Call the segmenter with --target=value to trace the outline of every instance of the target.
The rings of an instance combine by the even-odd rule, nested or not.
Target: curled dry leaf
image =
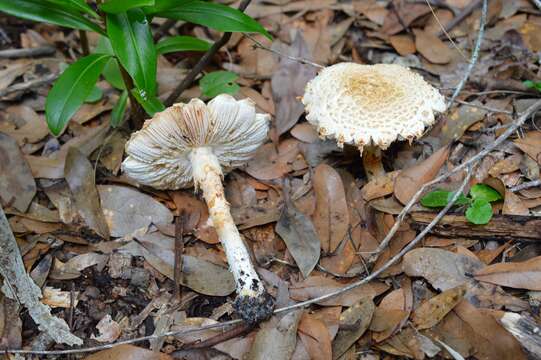
[[[433,327],[447,315],[462,299],[466,290],[465,286],[460,286],[449,289],[421,304],[413,313],[411,318],[414,325],[418,330],[421,330]]]
[[[375,178],[370,181],[362,188],[361,192],[364,200],[368,201],[392,194],[394,190],[394,183],[397,177],[400,173],[400,171],[392,171],[394,172],[387,173],[383,176],[379,176]]]
[[[121,330],[120,326],[117,322],[113,320],[109,314],[107,314],[100,320],[96,326],[96,328],[99,332],[99,336],[91,335],[91,339],[93,339],[99,342],[112,342],[116,340],[121,334]]]
[[[36,185],[29,167],[22,154],[16,141],[6,134],[0,133],[0,199],[4,206],[7,204],[21,212],[26,212],[36,192]]]
[[[333,253],[345,237],[349,227],[349,211],[346,200],[344,187],[340,176],[337,171],[330,166],[325,164],[319,164],[314,171],[313,186],[316,197],[316,208],[313,217],[315,226],[321,242],[321,248],[326,253]]]
[[[541,132],[537,131],[531,131],[526,134],[523,138],[516,139],[514,142],[517,147],[518,147],[529,156],[536,161],[541,165]]]
[[[298,326],[298,335],[310,357],[310,359],[317,360],[328,360],[332,359],[332,353],[331,337],[326,325],[320,320],[308,313],[304,313],[302,316]]]
[[[449,146],[445,146],[437,151],[428,158],[412,167],[402,170],[395,180],[394,191],[395,196],[402,204],[406,204],[423,185],[431,180],[435,177],[447,158],[450,150]]]
[[[364,297],[345,311],[340,316],[340,328],[332,344],[332,359],[338,359],[366,332],[374,314],[375,306],[371,298],[369,297]],[[348,324],[348,326],[343,326],[343,324]]]
[[[86,223],[88,227],[105,239],[109,239],[109,229],[102,210],[98,193],[96,187],[93,168],[90,162],[76,147],[70,147],[67,154],[64,168],[65,178],[75,201],[75,205],[79,213]]]
[[[471,279],[467,274],[475,273],[485,265],[482,262],[469,256],[457,254],[449,251],[433,248],[419,248],[411,251],[406,254],[403,259],[403,268],[405,273],[409,276],[419,276],[423,277],[430,282],[433,287],[439,290],[447,290],[461,285]]]
[[[504,203],[503,205],[502,214],[507,215],[520,215],[525,216],[529,215],[529,210],[527,206],[523,202],[518,195],[506,189],[505,194]]]
[[[293,300],[300,301],[304,301],[334,292],[346,286],[348,283],[340,283],[330,278],[319,276],[311,276],[303,281],[295,284],[290,287],[290,296]],[[318,302],[319,305],[328,306],[335,306],[339,305],[346,306],[351,306],[357,302],[360,297],[366,297],[373,298],[379,295],[388,289],[387,285],[377,282],[372,282],[358,287],[340,295],[325,301]]]
[[[480,281],[487,282],[503,286],[531,290],[541,290],[541,256],[538,256],[527,261],[521,262],[514,262],[493,264],[481,269],[475,273],[475,278]]]
[[[379,343],[388,338],[400,328],[409,315],[409,309],[406,309],[405,291],[401,288],[393,291],[385,296],[375,311],[374,318],[370,326],[371,330],[375,331],[372,336],[374,340]]]
[[[173,214],[163,205],[150,196],[128,187],[113,185],[98,185],[98,190],[101,201],[104,214],[109,227],[111,236],[119,237],[132,234],[135,230],[148,227],[152,223],[171,223],[173,220]]]

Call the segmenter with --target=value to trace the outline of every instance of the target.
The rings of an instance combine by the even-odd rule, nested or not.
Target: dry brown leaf
[[[469,106],[461,106],[450,113],[450,115],[444,118],[440,137],[442,145],[446,145],[461,138],[470,126],[482,120],[487,113],[487,111]]]
[[[399,333],[386,340],[383,344],[377,344],[377,348],[389,353],[397,356],[417,359],[421,360],[424,359],[424,354],[421,342],[420,341],[420,336],[411,328],[406,328]]]
[[[333,253],[345,237],[349,227],[349,211],[346,200],[344,187],[340,175],[331,166],[324,164],[319,164],[314,171],[313,186],[316,197],[316,208],[313,217],[315,227],[321,243],[322,250],[326,253]]]
[[[2,131],[15,138],[20,146],[27,143],[35,143],[43,139],[50,133],[46,122],[43,116],[38,115],[31,107],[22,105],[18,106],[11,106],[6,109],[6,113],[9,120],[17,124],[20,121],[24,121],[24,125],[19,126],[15,129],[0,129]]]
[[[127,344],[116,346],[110,349],[100,351],[84,358],[84,360],[124,360],[128,359],[133,360],[172,360],[173,358],[167,354],[156,352],[146,349]]]
[[[480,281],[487,282],[503,286],[533,290],[541,290],[541,257],[536,257],[524,262],[517,262],[501,263],[490,265],[480,270],[475,273],[475,278]]]
[[[413,29],[415,36],[415,45],[418,51],[429,61],[436,64],[445,64],[450,62],[452,58],[451,52],[454,51],[434,34],[417,29]]]
[[[393,6],[396,6],[396,11],[389,11],[386,16],[381,31],[388,35],[394,35],[404,30],[404,26],[408,26],[416,19],[430,12],[430,8],[424,4],[404,2],[399,2],[395,4],[393,2]],[[397,12],[400,17],[397,16]]]
[[[388,338],[394,333],[399,330],[400,326],[409,315],[409,311],[406,310],[406,302],[404,290],[400,288],[393,291],[385,296],[376,310],[374,317],[374,325],[379,327],[377,332],[374,332],[372,336],[374,340],[379,343]],[[371,325],[371,329],[376,331]]]
[[[407,169],[402,170],[395,180],[394,189],[394,193],[396,197],[402,204],[406,204],[423,185],[433,179],[437,174],[441,167],[447,159],[450,149],[447,145],[437,151],[425,160]]]
[[[417,329],[421,330],[433,327],[443,319],[462,299],[466,290],[465,286],[459,286],[447,290],[423,303],[413,312],[411,319]]]
[[[71,302],[71,297],[72,295],[70,291],[63,291],[59,289],[48,286],[44,287],[42,292],[43,296],[41,302],[53,308],[64,308],[68,309],[72,307]],[[73,307],[77,307],[79,292],[74,292],[73,296],[74,300],[73,303]]]
[[[539,35],[541,32],[541,23],[535,23],[532,21],[528,21],[518,30],[522,35],[525,44],[531,52],[537,52],[541,50],[541,41]]]
[[[317,141],[319,137],[317,132],[312,125],[306,122],[302,122],[304,123],[296,124],[290,131],[291,135],[300,140],[307,143],[313,143]]]
[[[291,299],[298,301],[303,301],[318,297],[338,290],[346,286],[349,283],[340,283],[330,278],[319,276],[311,276],[303,281],[292,285],[289,290]],[[377,282],[373,282],[359,286],[352,290],[328,300],[324,301],[318,302],[319,305],[328,306],[334,306],[338,305],[347,306],[351,306],[358,301],[359,297],[368,297],[373,298],[388,289],[387,285]]]
[[[338,359],[366,332],[373,317],[375,308],[373,301],[369,298],[363,298],[355,304],[343,312],[340,316],[340,329],[332,345],[332,351],[333,359]]]
[[[259,180],[273,180],[281,177],[292,170],[291,163],[295,161],[300,152],[299,147],[300,142],[295,139],[288,139],[279,143],[277,152],[274,143],[269,143],[259,147],[254,156],[249,162],[245,170],[248,174]]]
[[[332,359],[332,353],[331,336],[325,324],[320,320],[310,314],[304,313],[302,316],[298,326],[298,334],[306,350],[310,356],[310,359],[317,360],[328,360]]]
[[[387,173],[383,176],[379,176],[375,178],[370,181],[361,189],[361,193],[365,201],[369,201],[375,199],[392,194],[394,190],[394,182],[401,171],[392,171],[394,172]]]
[[[415,53],[416,49],[416,46],[414,41],[410,35],[404,34],[406,35],[394,35],[389,38],[389,42],[398,53],[402,56],[406,56]]]
[[[502,174],[512,173],[513,172],[519,170],[522,159],[522,155],[515,154],[499,161],[490,168],[489,173],[492,177],[497,177]]]
[[[541,132],[537,131],[530,131],[522,138],[517,139],[514,141],[515,145],[528,155],[534,160],[538,162],[541,166]]]
[[[100,320],[96,326],[96,328],[99,332],[99,336],[92,335],[91,338],[99,342],[104,342],[106,343],[115,341],[121,334],[121,328],[119,324],[110,317],[109,313]]]
[[[527,206],[523,203],[519,196],[512,192],[506,189],[505,194],[504,202],[502,212],[502,214],[507,215],[521,215],[525,216],[529,215],[529,210]]]
[[[475,307],[465,300],[463,300],[453,310],[462,320],[472,328],[476,335],[474,345],[476,349],[476,356],[478,359],[519,360],[525,360],[526,356],[517,340],[498,323],[494,317]]]
[[[29,167],[22,154],[16,141],[9,136],[0,132],[0,198],[2,207],[8,205],[22,212],[26,212],[36,192],[36,185]]]
[[[366,0],[362,1],[353,1],[353,7],[355,12],[359,12],[366,16],[369,20],[379,25],[383,25],[386,17],[389,11],[389,10],[385,8],[384,4],[379,3],[375,0]]]

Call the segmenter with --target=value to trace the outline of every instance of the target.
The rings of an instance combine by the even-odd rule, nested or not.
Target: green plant
[[[256,21],[238,10],[225,5],[199,0],[96,0],[96,6],[91,6],[84,0],[0,0],[0,11],[25,19],[46,22],[83,31],[94,31],[101,35],[98,45],[93,53],[77,60],[67,67],[54,84],[47,97],[45,111],[48,127],[53,135],[58,136],[63,132],[69,120],[84,102],[98,101],[103,94],[95,85],[101,75],[113,86],[123,92],[113,110],[111,124],[114,127],[119,125],[123,119],[128,97],[133,111],[139,105],[150,115],[162,110],[164,106],[157,97],[157,87],[156,76],[158,55],[178,51],[207,51],[211,44],[196,38],[185,36],[177,36],[164,39],[155,44],[152,34],[150,24],[154,17],[162,17],[194,23],[221,31],[232,32],[257,32],[270,38],[269,33]],[[233,92],[239,89],[231,74],[228,78],[217,86],[208,86],[202,91],[211,98],[221,92]],[[210,73],[202,79],[202,87],[206,85],[204,79],[214,73]],[[218,73],[216,79],[222,79]]]
[[[499,192],[487,185],[483,184],[476,184],[470,189],[469,196],[460,195],[454,205],[459,206],[465,205],[467,206],[465,214],[466,218],[473,224],[487,224],[492,217],[493,212],[491,203],[503,199]],[[426,207],[433,208],[437,208],[446,206],[453,196],[454,192],[439,189],[426,194],[421,200],[421,204]]]
[[[541,81],[535,81],[527,80],[522,83],[528,88],[534,89],[541,92]]]

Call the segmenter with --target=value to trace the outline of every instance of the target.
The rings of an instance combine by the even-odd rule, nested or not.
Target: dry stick
[[[437,37],[441,36],[449,32],[450,31],[467,17],[480,5],[481,1],[482,0],[475,0],[466,7],[456,16],[443,28],[438,32]],[[535,0],[538,1],[540,0]]]
[[[494,108],[483,105],[475,104],[460,100],[456,99],[452,100],[456,103],[461,104],[465,106],[472,107],[484,110],[489,112],[496,113],[501,113],[509,115],[512,115],[513,113],[512,111],[499,109]]]
[[[19,91],[23,91],[43,85],[47,84],[54,81],[58,78],[59,74],[55,73],[51,73],[41,78],[29,81],[16,84],[9,87],[0,91],[0,97],[6,96],[12,93]]]
[[[313,66],[317,68],[324,68],[326,67],[322,65],[308,60],[303,58],[297,57],[282,53],[276,50],[266,46],[260,42],[252,36],[248,34],[244,33],[244,36],[251,40],[254,44],[254,48],[257,48],[268,51],[277,55],[281,57],[284,57],[296,62],[307,65],[309,65]]]
[[[461,81],[458,85],[453,94],[448,104],[449,109],[452,105],[452,104],[465,85],[473,69],[477,62],[480,50],[481,44],[483,40],[488,8],[488,0],[483,0],[483,3],[478,34],[477,38],[468,67],[464,76]]]
[[[154,42],[157,42],[176,24],[177,20],[172,19],[168,19],[162,24],[159,27],[156,31],[153,37]]]
[[[40,46],[42,47],[28,48],[8,49],[0,51],[0,59],[12,59],[30,57],[34,57],[51,55],[56,52],[56,48],[52,46]]]
[[[536,179],[538,180],[535,180],[523,183],[519,185],[517,185],[511,188],[510,189],[511,192],[517,192],[526,189],[534,187],[541,186],[541,179]]]
[[[192,84],[195,79],[202,71],[207,65],[215,54],[230,40],[232,33],[226,31],[218,41],[214,43],[210,49],[204,54],[198,62],[186,76],[183,80],[172,92],[165,101],[165,106],[169,107],[174,104],[183,92]],[[248,6],[252,0],[243,0],[238,8],[240,11],[244,11]]]
[[[90,54],[89,42],[88,39],[86,31],[82,30],[79,30],[79,34],[81,42],[81,47],[83,55],[86,56]]]
[[[493,142],[488,145],[480,152],[465,162],[446,173],[445,173],[429,182],[425,183],[415,194],[405,206],[398,216],[395,223],[378,247],[370,257],[369,262],[374,263],[378,256],[387,246],[397,231],[405,217],[426,189],[448,178],[452,175],[471,165],[481,159],[497,147],[510,136],[520,127],[525,123],[531,114],[541,108],[541,100],[539,100],[523,112],[520,116],[504,133]]]
[[[181,299],[182,268],[183,268],[182,254],[184,250],[184,238],[183,238],[185,219],[185,215],[184,210],[181,210],[179,215],[175,218],[175,232],[174,255],[174,299],[182,300]]]

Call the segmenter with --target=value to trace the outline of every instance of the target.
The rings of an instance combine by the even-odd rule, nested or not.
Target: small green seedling
[[[527,80],[522,83],[528,88],[536,89],[536,90],[541,92],[541,81],[535,81]]]
[[[502,196],[496,190],[489,186],[484,184],[476,184],[471,188],[468,196],[460,195],[454,205],[456,206],[467,205],[465,216],[471,223],[479,225],[487,224],[490,220],[492,218],[493,212],[491,203],[502,199]],[[426,207],[433,208],[437,208],[446,206],[453,196],[454,192],[439,189],[426,194],[421,200],[421,204]]]

